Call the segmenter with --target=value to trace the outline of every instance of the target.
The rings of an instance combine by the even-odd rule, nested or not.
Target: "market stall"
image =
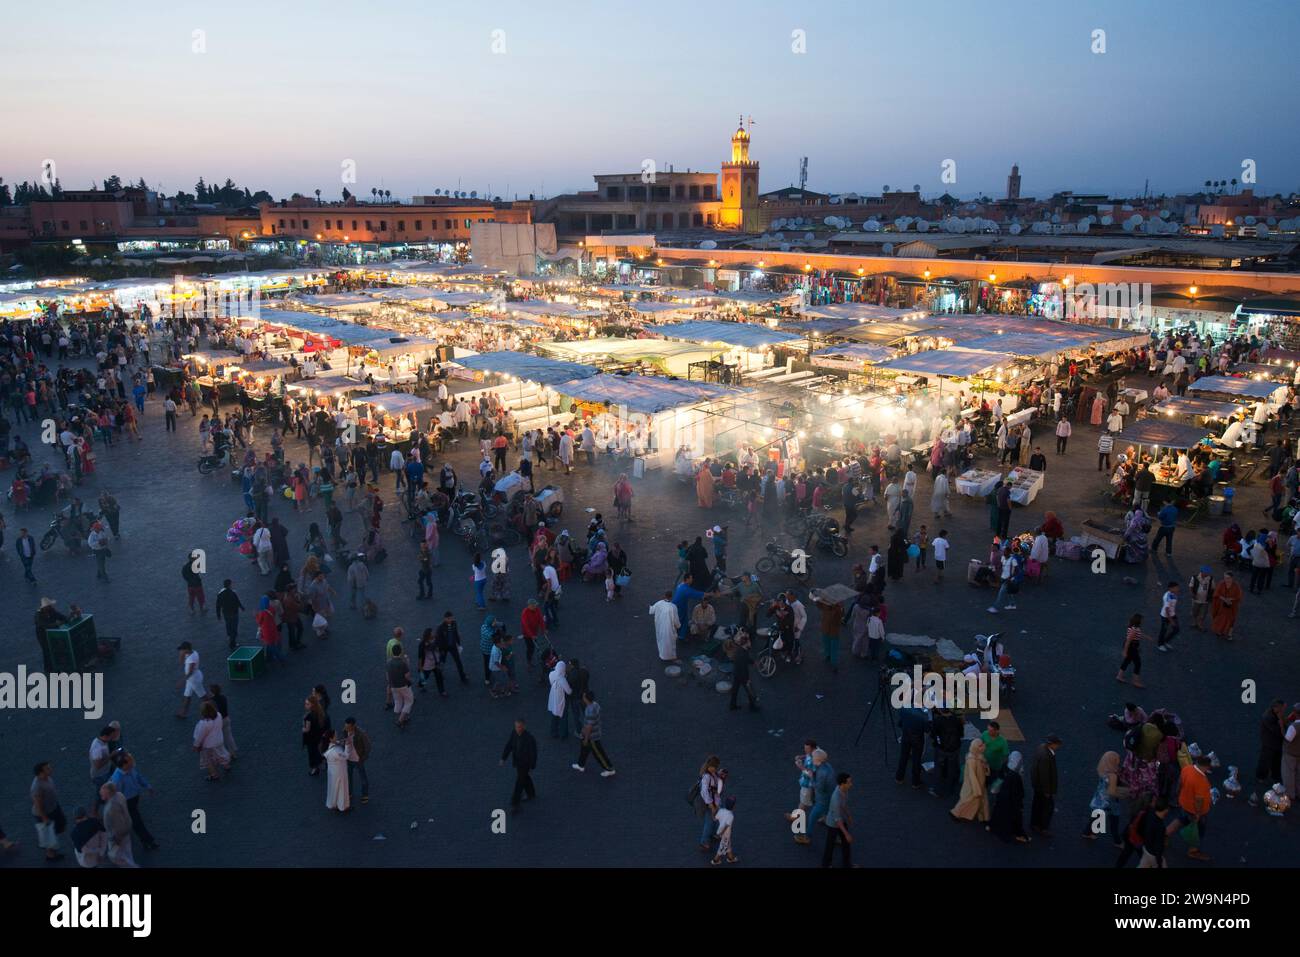
[[[1287,386],[1275,382],[1263,381],[1252,378],[1215,375],[1199,378],[1190,384],[1189,391],[1197,395],[1210,395],[1229,396],[1239,401],[1262,400],[1273,406],[1280,406],[1285,397]]]
[[[365,410],[357,423],[359,429],[364,429],[367,435],[387,439],[389,445],[396,445],[405,452],[409,446],[409,435],[413,429],[420,428],[425,424],[420,421],[421,413],[432,413],[433,404],[431,400],[406,393],[385,392],[373,395],[358,396],[349,400],[354,407]],[[381,455],[386,450],[381,447]]]

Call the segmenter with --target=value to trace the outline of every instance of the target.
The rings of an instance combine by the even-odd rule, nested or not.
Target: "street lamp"
[[[1189,287],[1189,292],[1191,296],[1196,296],[1198,292],[1198,288],[1195,284]]]

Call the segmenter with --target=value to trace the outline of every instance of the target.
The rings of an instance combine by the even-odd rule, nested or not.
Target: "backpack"
[[[700,781],[697,778],[691,785],[686,795],[686,803],[694,809],[697,798],[699,798]]]

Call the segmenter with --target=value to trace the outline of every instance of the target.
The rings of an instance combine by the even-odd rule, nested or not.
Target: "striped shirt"
[[[584,725],[590,726],[590,731],[588,735],[588,740],[595,741],[600,740],[602,735],[600,714],[601,710],[597,702],[593,701],[584,709]]]

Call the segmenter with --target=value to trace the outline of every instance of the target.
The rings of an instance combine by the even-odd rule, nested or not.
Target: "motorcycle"
[[[849,545],[849,540],[842,532],[838,521],[826,515],[821,521],[809,526],[808,537],[804,548],[814,545],[824,551],[829,551],[837,557],[843,558],[848,555]]]
[[[986,672],[998,676],[999,694],[1013,694],[1016,689],[1017,669],[1012,665],[1010,656],[1005,652],[1000,633],[988,635],[975,635],[976,651],[980,659],[981,668]]]
[[[479,528],[486,523],[486,517],[479,494],[473,491],[462,491],[457,493],[450,507],[449,525],[453,532],[460,537],[468,544],[472,544],[476,538]]]
[[[210,453],[200,457],[197,464],[198,471],[203,475],[208,475],[220,469],[229,465],[229,456],[227,451],[220,454]]]
[[[765,546],[766,554],[755,563],[755,570],[760,574],[767,574],[779,570],[805,584],[811,580],[813,560],[802,549],[788,550],[779,546],[774,542],[768,542]],[[802,569],[796,572],[796,568]]]
[[[78,555],[84,545],[92,524],[101,518],[99,514],[92,512],[84,512],[76,516],[69,515],[65,510],[56,514],[40,541],[41,551],[48,551],[60,538],[72,554]]]

